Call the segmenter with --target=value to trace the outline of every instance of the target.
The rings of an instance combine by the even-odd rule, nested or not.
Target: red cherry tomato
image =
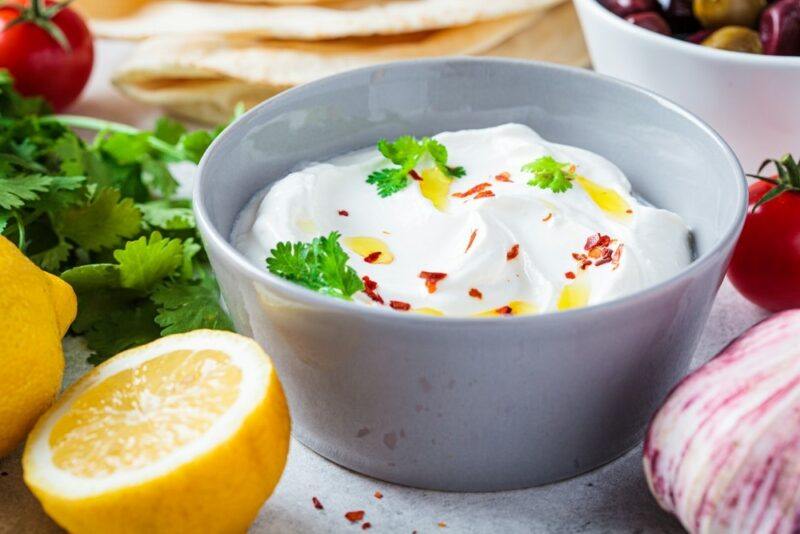
[[[761,205],[753,211],[752,207],[775,186],[767,182],[759,181],[749,187],[749,208],[742,234],[735,249],[728,275],[731,282],[747,299],[764,308],[774,311],[800,307],[800,191],[786,191]]]
[[[31,0],[15,0],[0,7],[0,68],[8,70],[15,80],[15,89],[27,96],[42,96],[59,112],[77,99],[87,82],[93,66],[93,46],[91,34],[81,17],[68,7],[62,7],[54,14],[47,11],[60,5],[48,1],[32,0],[40,3],[36,6],[31,5]],[[63,35],[64,42],[59,43],[58,35]],[[15,23],[21,16],[27,16]]]

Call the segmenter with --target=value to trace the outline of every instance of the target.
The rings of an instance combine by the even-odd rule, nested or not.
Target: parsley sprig
[[[420,139],[410,136],[402,136],[392,142],[382,139],[378,141],[377,146],[381,154],[397,166],[384,168],[370,174],[366,182],[376,185],[380,196],[387,197],[407,187],[409,182],[409,174],[426,153],[430,156],[435,166],[446,176],[452,179],[463,177],[466,173],[465,168],[458,166],[448,166],[448,153],[446,147],[437,141],[427,137]]]
[[[16,242],[22,251],[41,268],[60,275],[73,286],[78,296],[79,312],[71,332],[85,336],[94,364],[122,350],[168,334],[200,328],[232,329],[231,323],[219,300],[219,291],[199,239],[189,200],[174,198],[178,185],[168,165],[179,161],[198,162],[209,145],[222,129],[189,131],[180,123],[163,117],[152,131],[141,131],[126,125],[71,115],[52,115],[42,99],[21,97],[13,88],[11,76],[0,70],[0,235]],[[91,142],[85,142],[72,128],[99,132]]]
[[[315,238],[309,243],[297,242],[280,242],[271,250],[266,262],[269,271],[295,283],[327,295],[350,300],[353,294],[364,289],[363,283],[354,269],[347,264],[349,257],[339,243],[340,233],[333,232],[328,235]]]
[[[522,171],[533,173],[534,177],[528,181],[528,185],[535,186],[545,189],[549,189],[555,193],[560,193],[569,190],[572,186],[572,182],[575,178],[575,173],[571,170],[571,164],[567,162],[562,162],[556,161],[552,156],[543,156],[523,166]]]
[[[800,192],[800,167],[791,154],[786,154],[779,159],[767,159],[763,161],[756,174],[748,174],[747,176],[767,182],[775,186],[761,197],[754,205],[752,209],[753,211],[761,205],[775,198],[779,195],[787,191]],[[763,176],[759,174],[772,163],[775,167],[777,172],[777,178]]]

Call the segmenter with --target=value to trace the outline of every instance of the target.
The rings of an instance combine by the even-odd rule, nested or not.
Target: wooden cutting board
[[[552,8],[529,27],[504,43],[483,55],[510,57],[552,62],[575,66],[587,67],[591,64],[575,10],[570,0]]]

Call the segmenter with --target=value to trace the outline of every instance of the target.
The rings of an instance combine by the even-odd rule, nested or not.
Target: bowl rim
[[[573,0],[574,3],[584,6],[606,22],[635,37],[651,41],[655,45],[663,45],[673,47],[680,52],[711,60],[718,60],[724,62],[750,66],[756,64],[760,66],[774,66],[792,68],[800,68],[800,56],[785,56],[748,53],[724,50],[698,45],[687,41],[648,30],[626,21],[601,5],[598,0]]]
[[[265,100],[235,120],[208,147],[198,166],[193,193],[193,208],[201,236],[208,247],[217,249],[229,259],[240,272],[270,287],[274,287],[298,302],[332,312],[350,313],[363,319],[401,321],[412,323],[432,323],[450,326],[471,326],[527,322],[545,323],[555,320],[562,321],[591,314],[617,310],[634,305],[654,295],[668,292],[707,266],[728,246],[732,247],[744,223],[748,202],[748,188],[744,172],[732,149],[718,133],[700,118],[668,99],[653,92],[630,83],[585,69],[537,61],[487,57],[452,56],[436,58],[426,58],[377,64],[336,74],[297,86]],[[654,104],[660,105],[692,122],[718,145],[731,167],[739,178],[736,188],[738,212],[721,236],[708,250],[674,275],[656,284],[616,299],[572,310],[506,317],[435,316],[412,313],[401,313],[383,306],[372,306],[327,296],[291,282],[256,266],[239,251],[211,222],[201,194],[208,179],[206,169],[209,161],[214,158],[225,140],[234,130],[270,108],[331,80],[394,68],[412,68],[417,65],[434,66],[454,63],[489,63],[551,71],[559,71],[590,80],[597,80],[643,94],[652,100]]]

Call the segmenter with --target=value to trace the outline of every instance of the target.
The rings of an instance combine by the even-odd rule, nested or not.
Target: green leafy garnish
[[[58,274],[73,286],[78,296],[79,310],[71,331],[84,337],[93,354],[90,359],[95,364],[120,351],[165,335],[200,328],[232,329],[231,321],[220,302],[219,291],[198,236],[190,201],[174,198],[178,185],[169,168],[170,162],[197,162],[223,127],[189,132],[183,125],[171,119],[160,118],[152,131],[141,131],[126,125],[80,116],[51,114],[44,100],[21,97],[13,88],[12,78],[0,69],[0,234],[16,243],[29,258],[45,270]],[[72,128],[99,132],[91,142],[84,141]]]
[[[575,179],[575,172],[571,170],[572,164],[565,162],[559,162],[550,156],[543,156],[534,161],[527,164],[522,167],[522,171],[533,173],[534,177],[528,181],[528,185],[535,186],[545,189],[549,189],[555,193],[565,192],[572,187],[571,181]]]
[[[775,198],[786,191],[800,192],[800,167],[791,154],[786,154],[779,159],[768,159],[764,160],[758,170],[758,174],[747,174],[747,176],[767,182],[774,186],[755,203],[752,209],[754,211],[763,204]],[[759,175],[769,164],[773,164],[776,168],[777,174],[775,178]]]
[[[340,233],[332,232],[327,237],[321,236],[314,239],[309,243],[295,242],[280,242],[270,252],[270,256],[266,259],[267,267],[270,272],[295,283],[327,295],[349,300],[353,294],[364,289],[364,284],[354,269],[347,264],[349,257],[339,243]]]
[[[446,147],[434,139],[426,137],[419,140],[411,136],[402,136],[392,142],[382,139],[378,141],[377,146],[381,154],[397,166],[384,168],[370,174],[366,183],[377,185],[379,196],[387,197],[407,187],[409,182],[409,174],[419,162],[424,155],[428,154],[436,167],[446,176],[452,179],[463,177],[466,173],[463,167],[447,166],[448,154]]]

